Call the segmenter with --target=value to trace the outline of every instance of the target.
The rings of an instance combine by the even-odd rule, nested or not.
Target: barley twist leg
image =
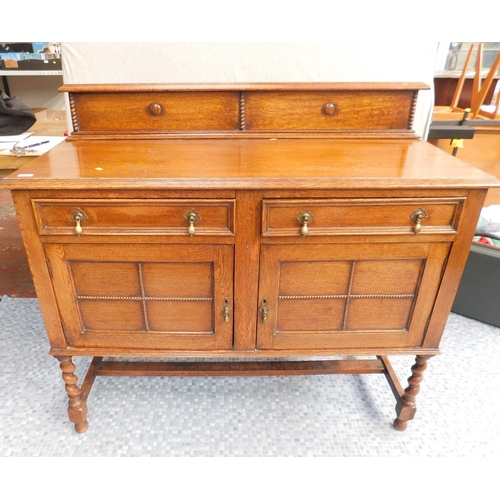
[[[408,379],[408,386],[398,401],[396,407],[397,418],[395,419],[393,424],[396,429],[401,431],[406,429],[409,420],[413,419],[416,412],[416,405],[415,400],[420,390],[420,384],[423,379],[423,374],[427,366],[427,360],[433,356],[417,356],[415,364],[411,367],[412,374]]]
[[[57,357],[60,363],[60,367],[62,371],[62,377],[65,383],[65,389],[68,395],[69,400],[68,409],[68,414],[70,421],[74,423],[77,432],[82,433],[88,429],[87,412],[87,406],[85,401],[83,400],[81,388],[77,386],[78,378],[75,374],[75,367],[71,357]]]

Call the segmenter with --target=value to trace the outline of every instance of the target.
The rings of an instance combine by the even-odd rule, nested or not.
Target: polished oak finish
[[[394,426],[396,429],[401,431],[407,429],[407,422],[414,417],[416,410],[415,400],[420,390],[420,384],[423,379],[423,374],[427,366],[427,360],[431,358],[431,356],[417,356],[416,359],[415,365],[412,366],[412,375],[408,380],[408,386],[404,391],[398,401],[396,409],[398,416],[394,422]]]
[[[225,321],[222,307],[232,305],[233,249],[231,245],[195,245],[188,249],[185,245],[153,244],[86,244],[82,241],[75,244],[46,244],[44,248],[52,275],[54,289],[69,344],[80,347],[92,347],[163,348],[193,350],[209,350],[232,349],[232,324]]]
[[[374,243],[370,245],[344,243],[300,245],[262,245],[259,298],[266,299],[269,310],[266,322],[259,323],[257,330],[258,349],[362,348],[399,347],[420,345],[427,320],[434,304],[439,280],[450,245],[446,243]]]
[[[96,376],[249,375],[282,375],[356,373],[384,373],[397,402],[395,428],[403,430],[416,412],[415,400],[428,358],[439,353],[439,344],[468,253],[475,227],[488,188],[500,185],[496,179],[417,139],[411,129],[417,89],[426,88],[419,84],[254,84],[250,85],[122,86],[68,86],[76,132],[65,142],[4,179],[13,196],[53,356],[59,358],[69,400],[68,415],[79,433],[87,430],[87,399]],[[399,383],[387,355],[407,354],[417,357],[406,390]],[[79,388],[72,359],[78,356],[94,356],[87,375]],[[352,359],[290,361],[288,357],[328,357],[372,356],[372,360]],[[177,358],[200,358],[204,361],[171,361]]]
[[[189,228],[196,226],[196,234],[227,235],[234,236],[234,200],[129,200],[125,201],[83,199],[79,201],[79,207],[74,210],[75,202],[70,200],[51,200],[35,199],[33,202],[39,234],[43,235],[56,234],[71,234],[77,222],[87,234],[174,234],[189,234]]]
[[[61,89],[68,92],[74,131],[73,138],[129,135],[192,136],[200,135],[252,137],[289,133],[296,137],[313,135],[378,132],[382,135],[412,135],[412,128],[418,90],[428,88],[421,84],[360,83],[354,84],[276,84],[263,83],[259,84],[191,85],[66,85]]]
[[[262,91],[248,92],[246,103],[246,130],[361,130],[365,129],[380,130],[402,130],[410,128],[409,115],[414,95],[411,90],[398,92],[396,96],[392,91],[371,90],[361,91],[345,91],[339,90],[310,92],[276,91],[270,92]],[[375,114],[378,120],[372,119]]]
[[[117,93],[92,93],[81,95],[77,93],[72,94],[75,108],[78,112],[78,130],[92,131],[116,131],[123,132],[137,130],[189,130],[193,129],[208,130],[236,130],[238,121],[238,100],[239,96],[237,92],[213,92],[209,94],[201,92],[171,92],[159,94],[150,92],[140,93],[132,91],[126,95],[126,106],[124,106],[124,95]]]
[[[383,234],[407,234],[415,230],[415,225],[420,223],[419,233],[423,226],[424,232],[441,233],[454,233],[464,198],[430,199],[394,198],[384,199],[337,200],[333,199],[303,200],[263,200],[263,219],[262,224],[263,236],[296,236],[299,228],[303,236],[304,223],[307,228],[306,234],[322,235],[343,234]],[[429,215],[424,216],[420,204],[425,204]],[[428,216],[428,224],[423,222]]]

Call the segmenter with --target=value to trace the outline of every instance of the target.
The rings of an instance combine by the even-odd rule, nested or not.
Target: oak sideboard
[[[263,375],[384,373],[396,401],[395,429],[404,430],[416,411],[415,399],[429,358],[439,353],[439,345],[469,251],[475,228],[488,188],[500,185],[495,178],[424,142],[412,130],[418,91],[426,91],[426,85],[406,83],[306,83],[300,84],[166,85],[66,85],[60,91],[68,92],[74,131],[66,141],[4,179],[4,186],[11,189],[51,349],[50,354],[58,359],[69,400],[68,414],[78,433],[87,431],[87,399],[96,376]],[[407,386],[400,385],[387,356],[408,355],[415,357]],[[93,356],[87,375],[80,385],[75,373],[74,357]]]

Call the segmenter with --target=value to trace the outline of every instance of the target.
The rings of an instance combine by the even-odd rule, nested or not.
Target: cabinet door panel
[[[89,346],[189,350],[230,349],[232,345],[232,321],[226,322],[222,310],[226,298],[232,308],[233,247],[228,245],[202,245],[80,244],[46,244],[45,251],[52,270],[54,289],[69,344],[73,346]]]
[[[415,296],[411,293],[409,297],[400,297],[392,295],[388,297],[376,297],[372,298],[366,297],[356,300],[357,296],[353,296],[349,302],[348,314],[346,319],[345,326],[345,331],[379,331],[381,330],[406,332],[411,318],[412,308]]]
[[[276,332],[282,333],[304,332],[313,333],[319,330],[330,331],[338,331],[342,330],[343,314],[345,307],[345,299],[319,299],[279,300],[278,307],[278,315],[276,325]]]
[[[82,332],[87,332],[103,330],[109,331],[110,327],[115,331],[131,332],[145,330],[141,304],[137,301],[133,302],[124,300],[79,300],[78,307],[79,307],[81,328]],[[110,318],[112,323],[110,325]]]
[[[353,274],[351,293],[355,295],[372,294],[413,294],[416,289],[421,271],[421,261],[419,258],[415,259],[404,259],[392,258],[389,265],[387,260],[359,260],[355,262],[355,268]]]
[[[258,325],[258,347],[262,349],[306,349],[368,347],[403,347],[420,345],[438,288],[444,263],[449,250],[449,243],[390,244],[374,243],[369,245],[341,244],[319,244],[290,246],[282,245],[263,245],[261,255],[261,270],[259,292],[260,304],[265,300],[269,309],[265,322],[261,315]]]
[[[279,292],[280,296],[309,295],[341,294],[346,292],[350,267],[350,263],[346,261],[307,261],[303,262],[293,261],[282,261],[280,265],[280,271]]]

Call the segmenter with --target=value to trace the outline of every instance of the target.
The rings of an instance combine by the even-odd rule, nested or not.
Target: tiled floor
[[[418,409],[415,418],[403,433],[392,428],[395,400],[383,375],[340,375],[255,377],[98,377],[88,401],[90,427],[84,435],[76,433],[66,414],[67,398],[57,361],[47,355],[49,347],[36,299],[15,299],[4,297],[0,306],[0,456],[13,457],[277,457],[500,457],[500,402],[496,395],[500,382],[500,366],[497,358],[500,351],[500,329],[452,313],[442,341],[442,355],[431,359],[417,399]],[[409,376],[413,356],[395,356],[390,359],[402,383]],[[74,358],[81,381],[89,362],[89,358]]]

